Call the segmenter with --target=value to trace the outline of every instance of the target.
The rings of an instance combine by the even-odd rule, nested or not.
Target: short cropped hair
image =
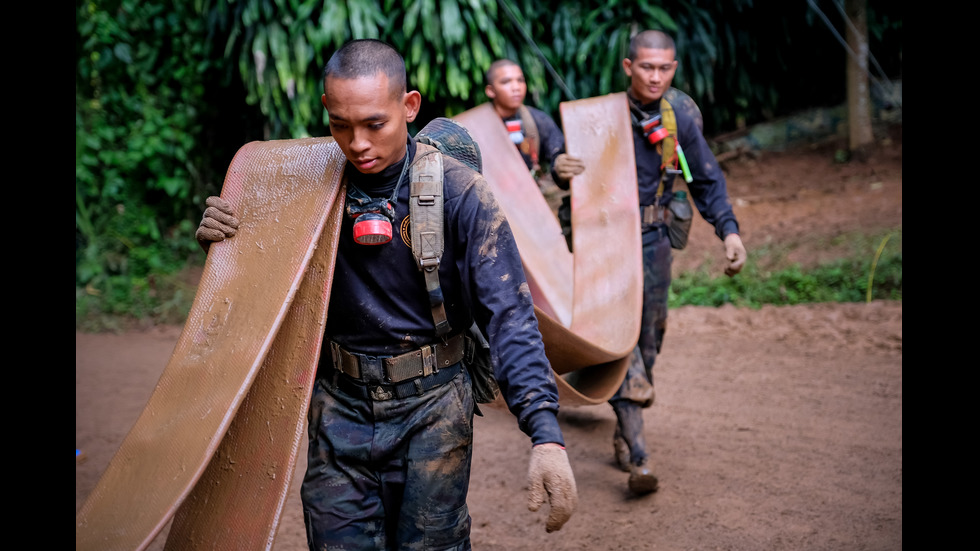
[[[492,85],[495,72],[500,68],[508,66],[515,66],[520,67],[517,63],[509,59],[503,58],[492,62],[485,74],[486,85]]]
[[[629,59],[632,61],[636,59],[637,53],[640,48],[673,50],[676,56],[676,48],[674,40],[664,32],[656,30],[647,30],[639,33],[631,39],[629,47]]]
[[[407,77],[404,59],[393,47],[383,41],[372,39],[357,39],[347,43],[334,53],[325,65],[323,72],[324,87],[328,77],[351,79],[374,76],[379,73],[385,74],[389,80],[389,89],[393,95],[404,94],[407,90]]]

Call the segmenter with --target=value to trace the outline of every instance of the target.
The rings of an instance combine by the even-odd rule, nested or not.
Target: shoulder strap
[[[667,178],[672,178],[674,173],[667,170],[674,167],[676,162],[677,126],[676,118],[671,104],[667,101],[666,97],[661,97],[660,104],[661,123],[667,131],[667,136],[665,136],[659,145],[662,148],[661,155],[662,162],[661,167],[661,180],[658,188],[657,195],[658,200],[662,196]]]
[[[532,171],[537,173],[540,168],[539,163],[539,158],[540,140],[536,124],[530,111],[523,103],[519,108],[519,112],[525,132],[526,141],[529,150],[528,152],[532,161]]]
[[[410,219],[412,250],[419,268],[423,273],[430,302],[436,335],[442,337],[450,331],[439,279],[439,267],[444,249],[443,196],[444,191],[443,182],[444,174],[442,153],[434,147],[419,142],[416,156],[410,172]]]
[[[665,166],[673,166],[676,155],[677,129],[677,124],[675,114],[673,108],[666,98],[662,97],[660,103],[661,122],[668,133],[662,142],[663,149],[662,156],[662,161]]]

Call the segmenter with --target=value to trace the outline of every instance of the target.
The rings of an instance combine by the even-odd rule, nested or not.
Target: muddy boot
[[[638,495],[642,495],[654,492],[658,489],[659,485],[657,477],[653,474],[652,467],[648,458],[644,458],[640,464],[631,465],[628,486],[632,493]]]
[[[638,495],[646,494],[656,491],[658,487],[658,478],[653,474],[651,461],[647,458],[645,439],[643,435],[643,427],[642,408],[634,402],[622,400],[614,402],[613,406],[618,422],[618,433],[629,449],[629,469],[630,475],[628,485],[631,492]]]

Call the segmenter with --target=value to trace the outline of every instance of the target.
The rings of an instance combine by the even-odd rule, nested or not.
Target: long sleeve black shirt
[[[448,320],[454,334],[466,330],[474,320],[488,338],[495,374],[505,401],[518,420],[519,427],[531,437],[533,443],[555,442],[564,445],[557,419],[558,397],[554,374],[545,355],[529,289],[511,229],[482,175],[444,154],[444,198],[445,250],[438,270]],[[383,245],[359,245],[353,241],[353,220],[345,216],[342,225],[329,306],[325,336],[353,352],[378,356],[397,355],[437,341],[426,285],[412,253],[408,225],[410,185],[407,173],[398,191],[392,241]],[[373,197],[391,196],[404,163],[396,163],[378,175],[363,175],[348,165],[345,177]],[[410,138],[405,162],[413,162],[416,152],[416,142]]]
[[[703,135],[701,113],[692,98],[676,89],[670,87],[665,96],[673,109],[677,124],[677,138],[687,158],[693,179],[688,185],[695,205],[704,219],[714,226],[716,235],[721,239],[731,233],[738,233],[739,229],[728,195],[726,178]],[[642,130],[634,124],[633,133],[640,206],[655,203],[657,190],[660,183],[662,158],[655,145],[649,143]],[[665,207],[673,196],[673,178],[668,178],[660,202]],[[660,101],[638,106],[647,116],[660,113]]]

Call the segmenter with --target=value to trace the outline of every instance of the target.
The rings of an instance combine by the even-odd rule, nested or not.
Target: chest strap
[[[667,182],[673,180],[678,171],[676,169],[677,155],[676,151],[677,143],[677,126],[675,114],[671,105],[665,97],[661,97],[660,102],[661,125],[667,130],[667,134],[659,144],[657,144],[657,148],[661,154],[661,177],[656,196],[656,204],[659,204]]]
[[[535,178],[540,170],[539,154],[540,146],[540,138],[536,124],[530,111],[523,103],[519,108],[519,112],[523,127],[525,131],[525,141],[520,145],[522,152],[530,156],[532,163],[531,171]]]

